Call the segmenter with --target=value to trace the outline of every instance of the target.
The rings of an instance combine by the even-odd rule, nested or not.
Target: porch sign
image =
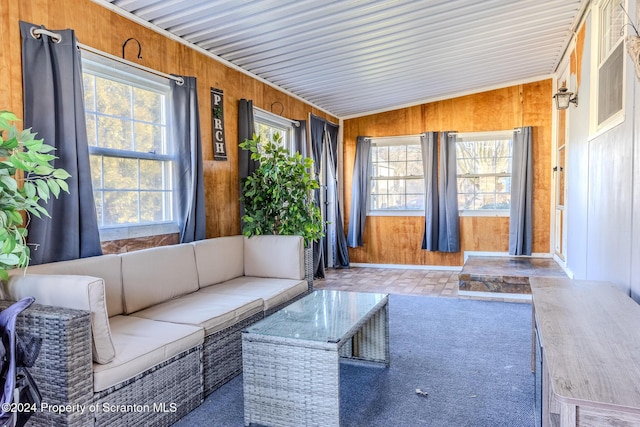
[[[224,129],[224,115],[223,90],[214,88],[211,89],[212,120],[214,160],[223,161],[227,161],[227,156]]]

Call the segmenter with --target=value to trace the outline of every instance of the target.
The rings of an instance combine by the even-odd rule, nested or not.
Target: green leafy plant
[[[7,111],[0,111],[0,183],[0,279],[7,280],[7,269],[27,266],[30,258],[30,251],[26,241],[27,233],[26,225],[32,214],[38,218],[51,216],[39,201],[47,201],[51,195],[57,198],[61,191],[69,192],[66,180],[70,176],[64,169],[52,167],[51,162],[58,157],[50,154],[55,148],[44,143],[42,139],[35,139],[36,135],[29,129],[19,131],[13,123],[20,120],[12,113]]]
[[[302,235],[306,244],[318,240],[324,235],[320,210],[313,201],[313,190],[318,189],[320,184],[309,174],[314,162],[311,158],[303,158],[298,152],[293,155],[281,145],[281,136],[276,133],[271,140],[264,142],[256,135],[240,144],[240,148],[251,151],[251,158],[259,162],[259,166],[252,176],[247,177],[243,185],[242,200],[244,204],[243,227],[243,234],[247,236],[271,234],[284,235]]]

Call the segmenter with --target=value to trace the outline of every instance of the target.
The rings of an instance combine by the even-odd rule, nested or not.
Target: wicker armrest
[[[17,333],[36,335],[42,340],[41,350],[33,367],[29,369],[42,395],[42,402],[51,405],[89,405],[93,395],[93,386],[90,319],[90,312],[84,311],[34,304],[18,316]],[[83,424],[86,416],[74,411],[64,415],[47,412],[34,414],[30,421],[36,425],[55,425]],[[0,301],[0,311],[13,303],[9,301]]]

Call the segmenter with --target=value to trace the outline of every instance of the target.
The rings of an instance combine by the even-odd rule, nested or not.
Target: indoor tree
[[[26,226],[32,215],[40,218],[49,215],[45,207],[40,204],[41,200],[45,202],[53,195],[57,198],[61,191],[68,192],[68,186],[65,180],[70,176],[64,169],[52,167],[51,162],[57,158],[52,153],[56,148],[44,143],[42,139],[36,139],[36,134],[29,129],[19,131],[14,123],[19,120],[12,112],[0,111],[0,161],[0,279],[8,279],[7,270],[18,267],[27,267],[30,257],[30,251],[26,241],[27,233]]]
[[[282,137],[276,132],[270,139],[263,140],[257,135],[241,143],[240,148],[251,151],[251,158],[259,163],[259,167],[243,182],[242,201],[244,205],[243,226],[243,234],[247,236],[270,234],[285,235],[299,235],[303,237],[306,245],[323,237],[322,219],[319,207],[313,201],[313,192],[320,187],[310,173],[314,161],[310,158],[303,158],[300,153],[291,154],[282,144]]]

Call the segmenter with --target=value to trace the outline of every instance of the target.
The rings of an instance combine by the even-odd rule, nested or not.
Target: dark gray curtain
[[[178,191],[178,211],[181,243],[185,243],[205,239],[206,232],[204,183],[200,125],[196,77],[182,77],[185,82],[181,85],[171,79],[172,110],[174,141],[176,140],[175,187]]]
[[[422,243],[422,248],[431,251],[437,251],[438,247],[439,233],[438,234],[439,220],[438,185],[438,165],[437,132],[426,132],[420,136],[423,165],[424,170],[425,192],[425,230]]]
[[[348,246],[353,247],[363,246],[363,238],[366,220],[369,185],[369,181],[371,172],[371,161],[370,157],[371,145],[371,139],[368,137],[358,136],[356,142],[356,148],[352,182],[352,190],[351,205],[347,240]]]
[[[338,177],[337,152],[338,126],[331,123],[327,123],[326,128],[326,137],[327,135],[330,151],[331,166],[333,169],[333,174],[336,178],[335,184],[336,188],[334,200],[335,206],[335,217],[333,218],[336,234],[334,266],[338,268],[349,268],[349,257],[343,223],[342,210],[339,201],[338,183],[337,178]]]
[[[439,216],[438,239],[438,251],[443,252],[457,252],[460,250],[458,205],[457,194],[457,171],[456,154],[455,137],[449,135],[449,132],[440,132],[440,169],[439,192]]]
[[[320,173],[323,145],[323,141],[325,125],[325,120],[311,114],[310,117],[311,156],[314,161],[314,168],[315,176],[319,177]],[[321,238],[313,244],[314,277],[324,278],[325,262],[324,254],[325,242],[325,238]],[[316,190],[314,195],[315,203],[322,209],[320,202],[320,191],[325,189],[321,188]],[[326,225],[323,223],[323,230],[326,235]]]
[[[252,139],[255,131],[253,108],[252,100],[240,99],[238,105],[238,145],[248,139]],[[250,151],[242,149],[238,147],[238,158],[239,188],[240,194],[242,194],[245,179],[252,174],[258,167],[258,162],[252,159]],[[242,231],[243,225],[242,218],[244,215],[244,205],[240,200],[240,225]]]
[[[238,105],[238,143],[242,143],[247,139],[252,139],[255,132],[253,109],[253,104],[251,100],[241,99]],[[256,170],[258,166],[256,161],[251,159],[250,152],[239,148],[238,150],[239,168],[239,177],[241,185],[242,185],[244,179],[252,174]]]
[[[511,200],[510,217],[509,244],[509,255],[532,255],[532,224],[533,176],[532,153],[532,127],[522,127],[514,131],[512,155]]]
[[[55,168],[63,168],[72,175],[67,181],[69,194],[62,192],[58,199],[50,199],[46,207],[52,218],[32,218],[28,226],[28,240],[32,247],[30,264],[37,264],[88,257],[102,254],[91,180],[83,94],[81,61],[74,30],[55,30],[61,37],[59,44],[44,34],[35,39],[29,29],[43,27],[20,21],[22,43],[22,62],[24,105],[24,128],[31,128],[48,144],[56,148],[55,155],[59,157],[54,163]]]

